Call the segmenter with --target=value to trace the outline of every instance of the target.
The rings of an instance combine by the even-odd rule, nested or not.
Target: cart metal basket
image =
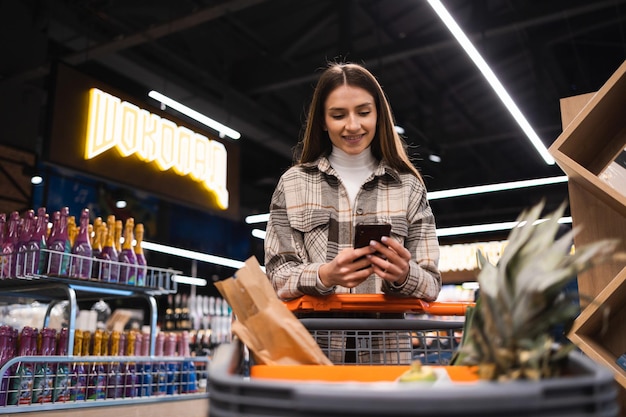
[[[331,417],[367,416],[441,416],[446,417],[521,416],[619,416],[616,386],[611,373],[582,355],[574,352],[569,359],[569,376],[538,381],[519,381],[504,383],[479,381],[471,368],[445,365],[456,348],[464,321],[453,318],[462,315],[469,304],[423,303],[410,299],[401,299],[390,305],[385,303],[385,296],[374,296],[359,300],[343,296],[324,299],[309,297],[286,304],[299,315],[343,312],[353,318],[300,318],[319,343],[327,338],[327,347],[321,347],[336,364],[328,366],[316,365],[280,366],[250,364],[246,347],[237,341],[219,347],[209,367],[208,383],[210,403],[209,411],[210,417],[261,416]],[[440,378],[433,384],[400,384],[395,381],[408,367],[412,358],[434,364]],[[409,313],[405,319],[374,319],[362,314],[381,314],[374,311],[384,304],[384,313]],[[346,363],[345,358],[350,349],[354,350],[352,358],[357,357],[354,364]],[[350,347],[348,339],[354,338],[354,346]],[[384,360],[368,361],[373,357]],[[446,314],[437,316],[435,310]]]

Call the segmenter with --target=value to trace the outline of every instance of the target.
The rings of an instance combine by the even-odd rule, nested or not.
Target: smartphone
[[[354,248],[360,248],[369,245],[370,240],[381,241],[382,236],[390,236],[391,228],[391,224],[385,223],[380,224],[357,224],[356,226],[355,233]]]

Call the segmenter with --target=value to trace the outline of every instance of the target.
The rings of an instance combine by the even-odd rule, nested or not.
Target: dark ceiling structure
[[[277,178],[291,165],[293,149],[300,137],[308,102],[320,70],[328,61],[341,60],[363,63],[378,77],[391,102],[398,126],[403,126],[409,150],[430,191],[564,175],[557,165],[546,165],[474,65],[425,0],[54,0],[1,0],[0,5],[0,103],[0,122],[12,125],[11,135],[0,138],[0,142],[40,150],[49,76],[55,63],[67,64],[150,102],[146,92],[155,89],[241,132],[241,216],[266,212]],[[548,148],[562,131],[559,99],[598,90],[626,58],[626,0],[444,0],[446,6],[477,47]],[[567,198],[566,183],[529,189],[431,201],[439,228],[515,220],[522,210],[543,199],[552,210]],[[439,153],[442,162],[434,163],[427,158],[432,153]]]

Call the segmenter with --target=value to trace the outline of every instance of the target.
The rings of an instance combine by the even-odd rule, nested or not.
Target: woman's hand
[[[368,278],[371,274],[375,272],[371,265],[372,261],[367,257],[377,250],[371,246],[355,249],[349,248],[343,250],[329,263],[322,265],[318,271],[321,282],[327,287],[331,287],[338,285],[348,288],[352,288],[357,286]]]
[[[370,262],[374,273],[383,279],[387,281],[402,285],[408,277],[409,269],[409,262],[411,259],[411,253],[402,244],[386,236],[381,239],[383,243],[371,240],[370,245],[377,253],[366,256]]]

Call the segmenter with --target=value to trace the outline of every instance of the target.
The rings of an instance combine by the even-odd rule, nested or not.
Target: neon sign
[[[187,176],[200,183],[208,190],[215,194],[218,206],[224,210],[228,208],[228,200],[229,194],[226,186],[227,170],[227,152],[223,144],[186,128],[112,95],[92,87],[89,91],[89,109],[85,148],[85,159],[89,160],[115,147],[122,157],[128,157],[134,154],[146,163],[152,162],[162,171],[172,170],[180,176]]]

